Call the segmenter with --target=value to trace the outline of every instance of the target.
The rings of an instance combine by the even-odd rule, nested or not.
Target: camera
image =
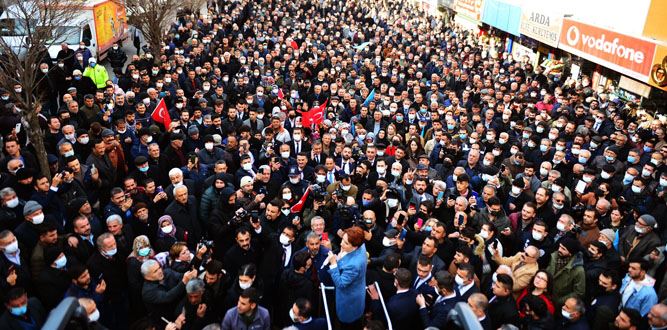
[[[312,191],[314,201],[316,201],[320,202],[324,200],[328,194],[327,192],[323,190],[320,186],[316,185],[313,185],[311,189],[311,193]]]
[[[214,247],[215,245],[215,244],[213,240],[206,240],[202,238],[199,243],[200,247],[202,245],[207,247],[207,249],[210,249]]]
[[[248,211],[243,208],[239,208],[235,213],[233,217],[229,220],[228,224],[233,225],[239,226],[240,225],[249,218],[250,214],[249,215]]]

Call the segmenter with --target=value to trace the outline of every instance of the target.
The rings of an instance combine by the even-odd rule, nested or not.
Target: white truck
[[[84,42],[94,57],[103,60],[107,52],[115,42],[121,43],[128,38],[125,5],[123,0],[87,0],[83,1],[73,1],[72,5],[79,11],[73,18],[61,26],[52,27],[54,34],[57,38],[48,42],[47,47],[50,57],[54,60],[61,49],[61,44],[66,43],[70,49],[77,49],[80,42]],[[28,44],[24,19],[25,15],[20,15],[21,11],[15,5],[7,7],[0,17],[0,36],[20,57],[24,56]],[[32,23],[37,23],[37,17]]]

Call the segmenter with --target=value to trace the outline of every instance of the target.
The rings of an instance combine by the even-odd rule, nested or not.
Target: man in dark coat
[[[395,329],[411,329],[417,327],[421,322],[417,305],[415,304],[417,293],[411,289],[412,279],[412,275],[410,271],[405,268],[399,268],[394,275],[397,283],[396,290],[397,293],[391,297],[386,302],[387,314],[389,315],[392,324]],[[379,299],[379,295],[374,286],[369,286],[369,293],[372,299],[371,308],[375,319],[385,321],[384,314]]]
[[[163,269],[157,261],[153,260],[146,260],[141,267],[141,273],[144,278],[144,282],[142,290],[142,298],[149,312],[151,318],[155,324],[163,324],[161,318],[173,319],[173,313],[182,297],[185,293],[185,286],[189,280],[195,278],[197,274],[197,270],[191,270],[182,275],[174,271],[169,268]]]
[[[286,305],[291,307],[298,298],[303,298],[313,301],[313,283],[310,279],[306,277],[306,270],[312,266],[312,259],[307,251],[297,251],[292,258],[292,267],[283,271],[278,284],[278,293],[275,306],[277,312],[275,323],[281,326],[285,326],[289,324],[287,317],[287,313],[282,313]]]
[[[497,329],[504,324],[513,324],[517,325],[518,313],[515,300],[512,296],[513,281],[512,277],[506,274],[499,274],[492,285],[492,291],[494,295],[489,299],[488,312],[488,316],[490,319],[492,329]]]
[[[175,187],[174,192],[174,201],[169,204],[165,211],[166,214],[171,216],[178,231],[185,232],[187,233],[187,242],[188,246],[191,250],[195,250],[197,244],[202,236],[202,230],[198,215],[197,202],[194,196],[188,195],[188,188],[184,185]]]
[[[5,304],[6,309],[0,317],[0,329],[7,330],[40,329],[45,322],[47,315],[45,309],[37,298],[28,298],[26,291],[20,287],[9,290],[6,295]]]

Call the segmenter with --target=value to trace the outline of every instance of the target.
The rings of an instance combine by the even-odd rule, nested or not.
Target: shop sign
[[[600,64],[641,81],[647,81],[651,67],[656,45],[652,42],[568,19],[564,19],[560,37],[559,47],[571,53],[587,59],[595,63]]]
[[[474,20],[475,21],[480,21],[482,12],[483,4],[483,0],[456,0],[455,11],[459,14],[465,16]]]
[[[540,10],[524,9],[522,12],[519,30],[521,34],[532,38],[553,47],[557,47],[558,45],[560,33],[562,25],[562,15],[556,15]]]

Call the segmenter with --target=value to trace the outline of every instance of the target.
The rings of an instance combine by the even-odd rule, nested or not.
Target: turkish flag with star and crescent
[[[317,125],[323,122],[324,118],[324,110],[328,102],[328,98],[323,104],[316,107],[312,108],[308,111],[302,113],[302,126],[307,127],[313,125]]]
[[[165,103],[164,98],[159,100],[159,102],[155,109],[151,115],[151,117],[156,123],[160,123],[164,126],[165,130],[168,130],[171,123],[171,119],[167,108]]]

